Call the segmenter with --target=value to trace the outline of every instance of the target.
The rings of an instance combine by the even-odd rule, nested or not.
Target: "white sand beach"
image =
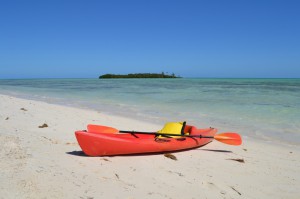
[[[148,131],[158,130],[163,126],[111,115],[89,110],[50,104],[43,102],[21,99],[0,94],[0,159],[0,198],[82,198],[86,199],[99,198],[115,198],[130,199],[151,198],[155,199],[164,198],[180,199],[223,198],[247,198],[298,199],[300,195],[300,153],[299,146],[286,146],[252,139],[244,137],[242,146],[231,146],[215,141],[201,148],[172,154],[176,156],[177,160],[169,159],[162,154],[106,157],[88,157],[83,154],[76,140],[74,133],[77,130],[85,129],[89,123],[106,125],[121,129]],[[239,162],[230,159],[243,159],[244,163]],[[46,123],[48,127],[38,128]],[[223,129],[219,129],[220,134]]]

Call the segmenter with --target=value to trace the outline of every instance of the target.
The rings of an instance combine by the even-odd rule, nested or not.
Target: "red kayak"
[[[132,132],[124,133],[111,127],[99,126],[97,127],[101,127],[97,130],[89,128],[88,127],[88,131],[76,131],[75,134],[78,142],[81,148],[86,155],[93,156],[106,156],[121,155],[136,154],[157,153],[166,152],[177,151],[195,148],[200,147],[207,144],[211,142],[217,131],[215,128],[199,129],[193,126],[186,125],[184,128],[185,135],[174,136],[170,137],[163,137],[153,133],[150,134],[141,132]],[[209,138],[202,138],[207,137]]]

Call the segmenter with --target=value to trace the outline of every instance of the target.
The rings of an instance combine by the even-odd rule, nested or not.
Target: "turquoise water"
[[[36,79],[14,80],[0,80],[0,93],[25,98],[72,106],[87,108],[103,112],[141,119],[163,125],[166,121],[180,121],[185,120],[189,123],[199,126],[212,126],[217,128],[221,131],[235,131],[244,136],[254,137],[275,142],[282,141],[286,143],[300,145],[300,79],[203,79],[181,78],[179,79]]]

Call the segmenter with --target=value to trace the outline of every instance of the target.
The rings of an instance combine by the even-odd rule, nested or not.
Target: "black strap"
[[[183,124],[181,131],[181,135],[184,135],[185,134],[184,130],[186,125],[186,121],[184,121]]]

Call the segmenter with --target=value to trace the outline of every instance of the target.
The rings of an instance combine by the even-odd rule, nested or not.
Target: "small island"
[[[106,74],[99,76],[99,79],[112,78],[180,78],[173,73],[170,75],[168,75],[163,72],[161,73],[137,73],[124,75],[112,74]]]

